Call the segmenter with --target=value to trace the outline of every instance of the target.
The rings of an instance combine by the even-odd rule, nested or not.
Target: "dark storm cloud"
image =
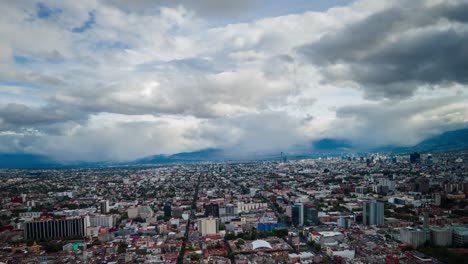
[[[44,125],[67,121],[68,120],[72,120],[79,119],[79,114],[77,113],[62,110],[57,108],[43,107],[30,107],[25,105],[19,104],[12,103],[4,105],[0,105],[0,118],[2,126],[7,126],[10,128],[16,128],[24,126],[39,125]]]
[[[424,1],[413,1],[408,4],[396,6],[369,16],[363,20],[344,28],[337,32],[327,34],[317,41],[299,48],[299,53],[303,55],[312,63],[320,66],[327,81],[354,81],[361,85],[369,98],[399,98],[411,96],[419,84],[438,84],[455,82],[464,84],[468,83],[468,75],[465,71],[468,67],[468,5],[465,1],[456,1],[429,7]]]

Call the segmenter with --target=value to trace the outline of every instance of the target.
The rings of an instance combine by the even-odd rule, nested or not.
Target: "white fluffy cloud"
[[[78,1],[8,2],[1,4],[5,11],[0,21],[0,152],[24,152],[44,154],[61,160],[127,160],[160,153],[172,153],[208,148],[223,148],[232,151],[269,152],[286,151],[323,137],[339,137],[370,146],[391,144],[400,145],[414,144],[432,134],[468,126],[466,79],[454,73],[463,53],[456,43],[466,38],[468,23],[466,13],[456,11],[468,7],[461,1],[417,1],[419,5],[405,1],[381,1],[361,0],[344,7],[335,7],[325,11],[262,18],[255,21],[212,26],[211,19],[220,15],[233,17],[256,5],[259,1],[240,1],[221,3],[217,1],[130,1]],[[394,42],[401,42],[405,49],[436,50],[438,38],[444,38],[445,46],[452,46],[457,58],[438,56],[433,69],[427,58],[414,51],[406,57]],[[411,15],[402,11],[417,6],[422,14]],[[419,72],[407,71],[415,65],[423,67]],[[366,33],[380,28],[386,32],[370,34]],[[436,69],[437,75],[427,76]]]

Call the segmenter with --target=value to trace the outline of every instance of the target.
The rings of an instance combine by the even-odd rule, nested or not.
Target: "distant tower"
[[[106,214],[109,213],[109,200],[103,200],[105,201],[101,201],[100,206],[100,210],[102,214]]]
[[[424,230],[428,230],[429,229],[428,220],[429,215],[427,209],[425,209],[423,214],[424,220]]]
[[[170,202],[166,202],[164,205],[164,217],[171,217],[172,215],[172,204]]]
[[[304,224],[304,205],[301,203],[297,204],[291,205],[291,219],[293,224],[299,226],[303,226]]]
[[[282,151],[280,154],[280,162],[285,163],[286,163],[287,159],[287,158]]]
[[[416,152],[415,152],[411,154],[410,155],[410,163],[413,164],[420,163],[421,159],[421,157],[420,153]]]
[[[384,204],[375,200],[370,200],[372,201],[367,201],[363,203],[363,224],[366,225],[382,225],[384,222]]]

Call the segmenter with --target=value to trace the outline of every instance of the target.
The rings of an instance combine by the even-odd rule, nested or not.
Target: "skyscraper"
[[[219,226],[218,219],[216,218],[211,217],[207,218],[198,219],[197,223],[198,229],[198,230],[202,236],[210,235],[214,235],[218,233],[219,231]]]
[[[215,217],[219,217],[219,205],[216,203],[205,204],[205,217],[211,216]]]
[[[304,208],[303,204],[299,203],[301,204],[296,204],[291,206],[291,219],[293,224],[296,225],[302,226],[304,223]]]
[[[368,201],[364,202],[363,207],[363,224],[366,225],[382,225],[384,222],[384,204],[375,200],[370,200],[372,201]]]
[[[103,200],[105,201],[101,201],[100,206],[100,210],[102,214],[107,214],[109,211],[109,200]]]
[[[318,216],[318,211],[315,205],[313,204],[305,204],[304,207],[304,224],[307,226],[314,226],[318,225],[319,221]]]
[[[163,209],[164,213],[164,217],[171,217],[172,215],[172,204],[170,202],[166,202],[165,204],[164,202],[164,207]]]
[[[426,178],[419,178],[415,180],[414,191],[416,192],[420,192],[423,194],[427,194],[429,191],[429,180]]]
[[[417,152],[413,152],[415,153],[410,154],[410,163],[414,164],[416,163],[420,163],[421,159],[421,157],[420,153]]]

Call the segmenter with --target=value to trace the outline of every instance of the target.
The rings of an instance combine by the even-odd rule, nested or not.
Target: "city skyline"
[[[311,142],[326,138],[338,139],[366,148],[389,146],[411,146],[441,133],[468,128],[467,76],[468,60],[468,4],[464,1],[373,1],[369,0],[295,1],[269,3],[265,0],[219,1],[110,1],[0,1],[3,13],[0,19],[0,154],[24,153],[42,155],[61,162],[80,161],[127,161],[158,154],[170,154],[208,149],[263,153],[279,153],[310,146]]]

